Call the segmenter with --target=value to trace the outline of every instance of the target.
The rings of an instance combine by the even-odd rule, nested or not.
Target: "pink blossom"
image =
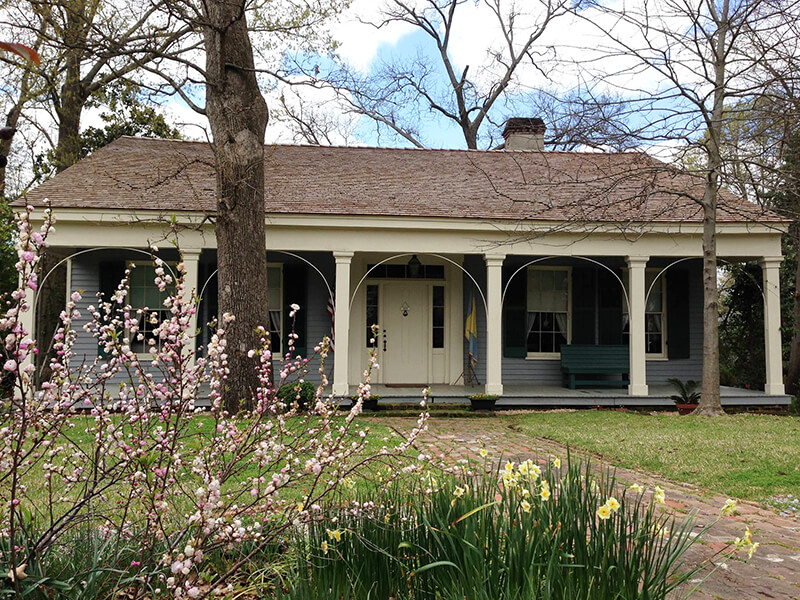
[[[18,366],[16,361],[12,359],[10,359],[5,362],[3,369],[7,371],[11,372],[16,370]]]
[[[33,261],[35,257],[35,253],[32,251],[28,250],[21,252],[21,257],[23,261],[27,262],[31,262]]]

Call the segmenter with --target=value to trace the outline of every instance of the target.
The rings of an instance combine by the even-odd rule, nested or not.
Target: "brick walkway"
[[[761,545],[748,563],[738,559],[729,560],[713,573],[692,596],[691,600],[742,600],[763,599],[800,600],[800,520],[782,517],[753,503],[744,502],[739,504],[737,516],[725,518],[703,536],[702,542],[694,545],[687,556],[687,562],[695,564],[711,556],[726,543],[743,534],[746,524],[753,532],[753,539]],[[433,455],[455,459],[475,456],[481,439],[491,453],[517,462],[534,456],[565,455],[564,447],[548,440],[530,437],[514,430],[506,419],[488,418],[431,418],[429,431],[417,444],[420,450]],[[716,519],[726,498],[685,484],[666,481],[647,473],[617,468],[617,478],[626,484],[635,482],[650,487],[659,483],[666,491],[668,505],[681,514],[697,511],[696,530]],[[375,422],[392,427],[402,435],[413,427],[414,419],[398,418],[377,418]]]

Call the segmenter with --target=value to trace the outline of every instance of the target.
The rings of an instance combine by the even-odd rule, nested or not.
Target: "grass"
[[[643,469],[672,480],[688,482],[732,497],[761,502],[772,497],[796,492],[800,487],[800,421],[798,417],[749,414],[730,415],[720,418],[678,416],[674,413],[652,414],[610,411],[559,411],[532,413],[498,418],[497,425],[511,425],[517,430],[532,436],[549,439],[576,449],[594,453],[621,467]]]
[[[192,420],[182,440],[186,445],[188,455],[208,444],[214,425],[211,415],[197,414],[192,416]],[[369,431],[359,456],[368,456],[377,454],[382,446],[395,446],[401,440],[391,428],[377,423],[369,423],[368,427]],[[63,434],[69,437],[70,443],[80,447],[87,452],[91,451],[94,435],[87,430],[94,425],[94,417],[78,414],[71,419],[74,426]],[[47,500],[45,481],[41,474],[41,465],[37,464],[27,476],[27,496],[36,505],[44,506]],[[250,476],[258,474],[255,467],[249,466],[228,481],[228,486],[237,487]],[[282,491],[281,498],[287,501],[292,501],[303,496],[306,491],[301,487],[293,486]],[[289,420],[288,427],[304,426],[307,422],[299,418]],[[128,491],[127,484],[121,482],[117,490],[123,497]],[[344,424],[345,416],[334,417],[334,428]],[[349,441],[360,441],[356,429],[347,436]],[[354,494],[364,485],[363,477],[358,477]],[[193,477],[186,472],[186,479],[182,482],[185,486]],[[114,421],[117,425],[121,419],[117,416]]]

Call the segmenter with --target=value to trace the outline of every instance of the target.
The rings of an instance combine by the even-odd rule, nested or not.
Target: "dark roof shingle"
[[[275,213],[598,222],[673,222],[702,219],[699,205],[691,198],[702,197],[704,182],[641,153],[618,153],[514,152],[274,145],[265,148],[266,181],[265,200],[267,213]],[[108,210],[211,211],[215,209],[215,172],[212,152],[206,143],[124,137],[101,149],[33,190],[27,200],[36,205],[49,198],[54,208],[104,209]],[[718,221],[782,221],[779,217],[725,192],[721,199]]]

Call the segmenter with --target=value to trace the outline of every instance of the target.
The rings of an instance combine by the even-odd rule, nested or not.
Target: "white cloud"
[[[413,26],[401,23],[394,23],[377,28],[367,23],[379,21],[381,12],[381,3],[374,0],[354,0],[351,6],[340,18],[339,22],[332,27],[332,32],[334,36],[341,44],[338,49],[338,53],[347,63],[361,71],[367,71],[382,45],[395,45],[402,37],[411,33],[415,30]]]

